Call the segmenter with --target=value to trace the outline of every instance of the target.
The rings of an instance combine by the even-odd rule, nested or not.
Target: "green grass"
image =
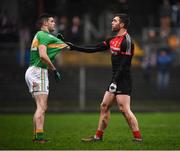
[[[92,114],[83,113],[81,114],[72,114],[47,114],[45,128],[46,133],[46,137],[51,139],[51,142],[43,144],[32,143],[32,115],[0,115],[0,149],[7,150],[14,149],[18,150],[27,149],[44,150],[46,149],[51,150],[55,149],[62,150],[153,150],[176,150],[180,149],[180,113],[137,113],[136,116],[137,116],[144,140],[144,143],[136,143],[132,141],[132,135],[126,122],[122,115],[118,113],[111,114],[111,119],[108,128],[106,129],[103,142],[89,143],[84,143],[80,141],[82,137],[88,136],[94,134],[97,126],[99,114],[94,113]]]

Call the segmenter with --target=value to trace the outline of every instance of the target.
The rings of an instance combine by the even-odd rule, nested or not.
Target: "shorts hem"
[[[48,96],[49,92],[31,92],[31,94],[35,96],[36,95],[43,94],[47,94]]]
[[[131,96],[131,93],[125,92],[110,92],[108,89],[107,91],[114,94],[115,95],[126,95]]]

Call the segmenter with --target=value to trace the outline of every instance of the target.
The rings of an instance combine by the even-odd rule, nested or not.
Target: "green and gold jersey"
[[[47,48],[47,54],[51,61],[52,62],[54,62],[55,58],[55,57],[62,49],[67,47],[67,44],[66,44],[62,41],[51,34],[47,32],[43,31],[38,31],[35,36],[32,42],[30,53],[30,66],[34,66],[38,67],[45,68],[47,69],[47,65],[41,61],[43,60],[40,59],[38,47],[40,45],[45,45]]]

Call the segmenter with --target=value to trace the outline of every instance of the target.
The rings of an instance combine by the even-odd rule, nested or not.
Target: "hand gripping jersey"
[[[45,45],[47,48],[47,54],[51,61],[52,62],[54,62],[55,58],[55,57],[62,49],[67,47],[67,45],[62,41],[51,34],[47,32],[43,31],[38,31],[40,32],[37,32],[32,42],[30,53],[30,66],[32,66],[39,67],[48,69],[47,68],[46,64],[42,62],[39,56],[38,46],[41,45]]]

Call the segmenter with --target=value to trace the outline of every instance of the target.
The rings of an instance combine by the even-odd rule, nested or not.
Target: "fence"
[[[50,112],[77,111],[95,111],[99,110],[99,105],[102,99],[103,95],[107,88],[111,78],[111,67],[107,66],[63,66],[61,70],[63,78],[59,83],[55,83],[52,73],[49,74],[50,78],[50,85],[49,108]],[[140,111],[179,111],[180,99],[180,94],[179,92],[180,86],[177,84],[180,83],[180,71],[179,66],[172,68],[171,77],[170,83],[167,89],[162,91],[157,89],[156,80],[156,68],[152,69],[151,76],[151,81],[148,82],[143,79],[143,70],[139,67],[133,67],[132,74],[134,83],[134,87],[132,95],[132,104],[133,110]],[[24,80],[24,75],[26,68],[20,67],[17,61],[17,52],[11,50],[5,51],[0,51],[0,64],[1,68],[0,77],[0,113],[23,112],[32,112],[35,107]],[[115,106],[112,110],[118,110]]]
[[[61,60],[61,70],[63,78],[59,83],[55,83],[52,73],[49,73],[50,79],[49,111],[53,112],[74,111],[95,111],[99,110],[99,105],[108,86],[111,78],[111,74],[110,57],[108,53],[100,53],[83,55],[75,52],[62,53]],[[134,87],[132,95],[132,109],[138,111],[180,111],[179,104],[180,106],[180,85],[177,83],[180,83],[180,57],[179,48],[180,30],[174,30],[177,42],[176,45],[176,60],[171,70],[169,86],[164,90],[159,90],[157,86],[157,70],[154,65],[149,72],[149,79],[147,80],[144,76],[144,70],[139,66],[133,67],[132,72],[133,83]],[[0,77],[0,113],[19,112],[33,112],[35,106],[29,93],[24,78],[24,76],[27,66],[21,66],[19,49],[19,44],[15,43],[2,43],[0,46],[0,70],[1,68]],[[143,44],[146,44],[148,40],[148,33],[149,29],[143,29]],[[159,33],[159,29],[154,28],[155,33]],[[24,53],[25,58],[27,59],[29,54]],[[115,106],[112,110],[118,110]],[[23,62],[27,65],[29,62]]]

